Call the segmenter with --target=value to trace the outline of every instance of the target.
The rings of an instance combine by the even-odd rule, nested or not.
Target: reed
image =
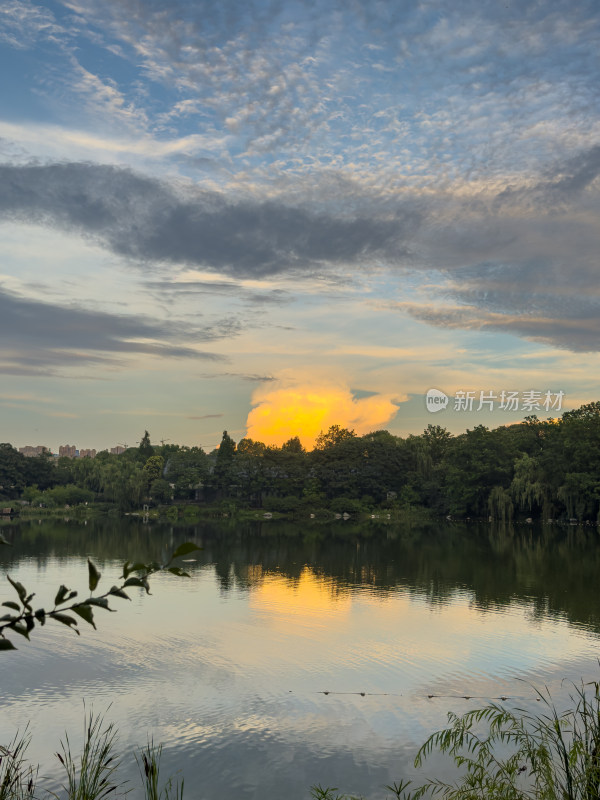
[[[35,793],[38,769],[26,761],[25,754],[30,741],[30,736],[26,729],[23,734],[17,733],[7,747],[0,745],[0,800],[33,800]]]
[[[169,777],[165,784],[160,789],[160,763],[163,745],[154,745],[153,740],[149,740],[148,744],[136,758],[143,783],[145,794],[145,800],[183,800],[184,779],[179,780]]]
[[[67,733],[61,743],[62,753],[57,751],[56,755],[66,771],[67,780],[63,787],[64,797],[70,800],[101,800],[112,793],[116,793],[120,785],[114,780],[116,771],[119,765],[119,759],[116,754],[117,740],[117,733],[113,723],[105,724],[103,717],[91,711],[84,714],[84,743],[81,755],[74,758]]]
[[[432,753],[441,752],[451,757],[457,769],[457,777],[452,783],[430,778],[414,789],[408,780],[388,786],[390,800],[420,800],[426,796],[446,800],[600,800],[600,683],[573,685],[570,707],[562,713],[557,709],[548,690],[535,692],[540,705],[535,714],[526,709],[512,709],[493,703],[460,716],[450,713],[448,727],[431,735],[416,755],[415,766],[420,768]],[[67,774],[61,794],[47,792],[59,800],[103,800],[110,795],[116,796],[124,786],[115,779],[119,764],[117,732],[113,724],[105,724],[103,717],[87,711],[84,718],[84,743],[81,755],[73,757],[68,736],[61,742],[61,752],[56,754]],[[8,746],[0,746],[0,800],[35,800],[38,770],[24,758],[30,738],[27,732],[16,736]],[[184,782],[171,777],[161,784],[160,765],[163,747],[150,740],[137,757],[145,800],[183,800]],[[360,800],[355,796],[339,793],[338,789],[316,785],[311,788],[312,800]]]
[[[428,756],[435,752],[445,753],[453,759],[458,774],[453,783],[431,778],[412,790],[410,780],[386,787],[397,800],[419,800],[425,797],[438,797],[444,800],[600,800],[600,683],[573,685],[570,708],[562,713],[558,711],[548,690],[535,691],[541,708],[535,714],[525,709],[510,710],[498,704],[493,703],[460,716],[449,713],[449,727],[433,734],[420,749],[415,760],[415,766],[420,769]],[[356,800],[350,796],[337,794],[337,790],[314,786],[311,791],[314,800]]]

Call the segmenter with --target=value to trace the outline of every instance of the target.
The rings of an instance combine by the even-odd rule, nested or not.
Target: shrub
[[[362,513],[364,511],[361,501],[352,498],[342,497],[338,497],[331,501],[330,506],[331,511],[342,514],[346,513],[354,515]]]

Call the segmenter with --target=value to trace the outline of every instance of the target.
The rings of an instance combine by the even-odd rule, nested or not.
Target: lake
[[[131,519],[96,522],[34,521],[2,526],[1,531],[15,546],[0,548],[1,600],[14,599],[5,572],[37,592],[34,604],[50,606],[61,582],[86,595],[88,555],[100,567],[104,592],[117,581],[124,560],[164,559],[179,543],[191,539],[203,547],[188,564],[189,580],[164,573],[151,578],[151,597],[134,588],[131,603],[116,598],[110,603],[119,613],[96,612],[97,632],[81,621],[81,637],[55,622],[33,632],[31,643],[13,635],[18,651],[0,656],[0,743],[29,723],[33,738],[29,753],[49,780],[39,785],[56,788],[62,775],[55,754],[66,730],[75,749],[81,741],[85,703],[117,725],[124,759],[119,774],[137,787],[137,767],[132,753],[151,737],[164,744],[163,771],[185,776],[185,798],[212,800],[306,800],[311,784],[329,785],[376,800],[389,796],[385,785],[416,774],[411,760],[427,736],[444,725],[448,711],[462,713],[492,699],[518,706],[535,707],[533,686],[548,686],[561,707],[567,703],[569,688],[563,680],[597,680],[600,672],[600,552],[596,528],[469,525],[452,524],[407,528],[372,521],[368,524],[206,523],[190,526],[147,524]],[[444,772],[446,764],[433,757],[424,773]]]

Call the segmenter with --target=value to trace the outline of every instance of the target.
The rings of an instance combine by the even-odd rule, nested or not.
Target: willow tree
[[[509,491],[500,486],[494,486],[491,491],[488,500],[488,506],[490,514],[494,519],[499,519],[504,523],[509,523],[512,521],[514,512],[514,505]]]

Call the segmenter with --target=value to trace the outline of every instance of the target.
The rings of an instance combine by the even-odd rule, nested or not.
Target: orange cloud
[[[261,387],[254,393],[252,401],[255,406],[247,416],[247,437],[272,445],[280,446],[294,436],[298,436],[304,447],[311,450],[319,433],[336,424],[354,430],[359,436],[380,428],[392,419],[398,410],[392,395],[376,395],[366,398],[356,399],[347,386],[322,381],[314,383],[306,381],[276,387]]]

